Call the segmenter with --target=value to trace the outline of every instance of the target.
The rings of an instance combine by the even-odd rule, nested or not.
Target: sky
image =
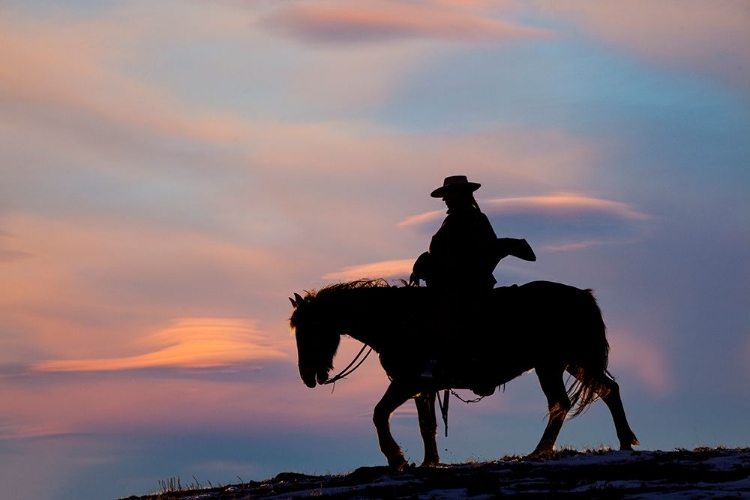
[[[750,3],[745,1],[635,0],[615,3],[581,0],[245,1],[8,0],[0,2],[0,429],[0,481],[7,499],[117,498],[157,492],[160,480],[221,484],[270,478],[280,472],[344,473],[363,465],[383,465],[370,415],[388,382],[375,357],[334,388],[307,389],[299,379],[288,297],[332,283],[365,277],[405,278],[444,216],[444,204],[428,195],[448,175],[462,174],[483,185],[475,197],[500,236],[525,238],[538,254],[536,263],[505,259],[494,272],[500,286],[544,279],[594,289],[608,327],[611,372],[617,377],[631,425],[645,450],[750,445],[750,266]],[[485,460],[532,451],[544,428],[545,401],[534,375],[525,375],[478,405],[451,404],[449,437],[438,440],[443,462]],[[614,428],[602,403],[563,427],[557,446],[586,447],[617,446]],[[414,404],[407,403],[392,418],[394,434],[411,462],[422,461]],[[349,339],[334,362],[342,369],[360,346]]]

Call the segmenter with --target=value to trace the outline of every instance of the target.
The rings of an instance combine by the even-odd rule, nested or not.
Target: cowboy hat
[[[431,197],[437,198],[441,198],[448,192],[460,190],[466,190],[473,192],[480,188],[481,184],[468,181],[466,175],[457,175],[453,176],[445,177],[443,186],[432,191]]]

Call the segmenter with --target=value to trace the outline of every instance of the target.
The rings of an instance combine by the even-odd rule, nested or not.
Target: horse
[[[444,349],[438,352],[455,352],[459,356],[476,358],[485,365],[482,382],[497,387],[533,369],[548,402],[548,421],[541,438],[531,456],[542,457],[551,454],[565,418],[574,418],[600,397],[611,413],[621,450],[630,450],[639,443],[626,418],[618,385],[607,369],[609,348],[602,314],[592,291],[547,281],[535,281],[518,286],[497,287],[470,306],[473,319],[460,333],[465,347]],[[422,375],[436,351],[428,346],[435,344],[443,311],[435,291],[427,287],[390,285],[386,280],[378,279],[333,284],[289,298],[294,308],[289,323],[296,338],[299,374],[304,384],[311,388],[327,382],[342,335],[347,335],[370,347],[379,354],[380,362],[391,382],[383,396],[374,408],[373,417],[380,449],[390,466],[400,470],[408,465],[403,453],[391,433],[389,420],[392,413],[410,398],[415,400],[424,448],[423,467],[437,466],[440,462],[437,446],[437,424],[435,414],[435,395],[439,389],[470,389],[477,383],[466,370],[438,370],[429,380]],[[438,359],[447,366],[462,365],[461,360]],[[574,378],[568,389],[563,376],[566,371]]]

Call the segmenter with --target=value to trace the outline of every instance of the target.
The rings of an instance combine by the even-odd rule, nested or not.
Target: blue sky
[[[336,0],[262,2],[173,0],[165,2],[2,2],[0,8],[0,342],[0,475],[11,499],[113,498],[149,493],[168,477],[222,483],[270,477],[282,471],[337,473],[383,462],[371,423],[371,410],[388,383],[374,359],[333,392],[306,389],[298,378],[287,296],[339,280],[367,277],[405,277],[443,218],[444,205],[428,195],[447,175],[464,174],[483,185],[476,195],[499,235],[526,238],[537,252],[537,263],[504,260],[495,272],[500,285],[549,279],[595,290],[609,329],[611,371],[618,377],[631,424],[646,449],[723,445],[748,446],[750,367],[750,168],[750,11],[745,1],[633,1],[611,5],[593,1],[437,0],[350,2]],[[534,376],[526,375],[480,406],[452,405],[450,437],[439,440],[443,460],[455,462],[531,452],[542,432],[545,402]],[[581,447],[617,444],[606,410],[600,404],[564,427],[557,445]],[[421,461],[421,448],[412,404],[394,414],[394,431],[411,461]],[[343,367],[359,346],[347,341],[336,362]]]

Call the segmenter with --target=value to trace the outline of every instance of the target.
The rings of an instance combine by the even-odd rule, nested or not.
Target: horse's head
[[[290,321],[290,327],[294,330],[296,338],[298,355],[298,367],[302,380],[308,387],[312,388],[327,381],[329,372],[333,367],[333,358],[338,348],[340,341],[340,334],[325,324],[325,319],[316,305],[314,298],[309,296],[304,298],[295,293],[295,298],[290,300],[294,308]]]

